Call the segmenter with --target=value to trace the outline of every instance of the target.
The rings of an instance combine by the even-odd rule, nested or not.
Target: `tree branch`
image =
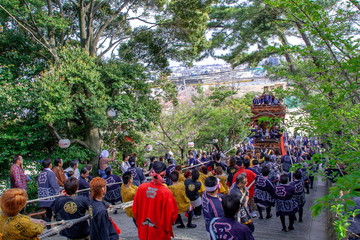
[[[53,125],[53,123],[49,123],[48,125],[47,123],[47,126],[52,134],[59,140],[63,139],[62,138]],[[69,142],[73,143],[77,143],[88,149],[90,149],[90,145],[83,141],[77,139],[73,139]]]

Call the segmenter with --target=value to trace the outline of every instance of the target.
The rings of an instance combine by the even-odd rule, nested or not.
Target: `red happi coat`
[[[167,240],[174,236],[172,228],[172,224],[177,220],[178,210],[176,202],[170,190],[162,184],[158,182],[150,181],[152,182],[141,184],[138,189],[134,198],[134,202],[132,208],[138,229],[138,236],[140,240],[156,239]]]
[[[246,169],[242,168],[244,167],[239,167],[238,171],[235,174],[232,180],[232,183],[235,183],[236,181],[236,177],[240,174],[244,172],[246,173],[246,175],[248,182],[246,185],[247,188],[252,182],[256,180],[256,174],[250,170]],[[255,181],[249,189],[249,198],[253,198],[255,190]]]

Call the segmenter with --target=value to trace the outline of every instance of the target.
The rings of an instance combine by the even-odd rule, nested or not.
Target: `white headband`
[[[206,187],[208,186],[205,187],[207,192],[213,192],[219,188],[219,180],[217,177],[217,184],[215,186],[211,187]]]

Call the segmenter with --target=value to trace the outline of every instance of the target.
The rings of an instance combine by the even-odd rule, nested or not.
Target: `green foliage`
[[[232,97],[236,92],[225,88],[214,89],[208,96],[201,92],[199,96],[193,96],[191,101],[180,102],[178,105],[162,113],[160,120],[160,126],[156,126],[154,130],[148,135],[148,142],[156,144],[161,143],[166,151],[170,150],[174,152],[179,158],[183,159],[185,151],[188,149],[187,142],[194,142],[196,148],[201,149],[212,150],[212,143],[213,139],[219,139],[218,146],[224,150],[232,148],[235,143],[241,142],[246,135],[248,130],[247,126],[249,122],[248,115],[250,111],[249,106],[251,101]]]
[[[325,209],[330,209],[337,217],[334,226],[339,238],[345,237],[352,212],[348,210],[352,203],[351,199],[359,194],[354,190],[358,188],[359,172],[360,143],[359,134],[359,106],[360,100],[358,80],[359,76],[359,30],[358,25],[359,7],[357,2],[351,1],[310,1],[266,0],[248,2],[238,5],[227,4],[232,1],[221,1],[213,7],[210,16],[211,20],[209,26],[215,30],[212,41],[213,48],[232,49],[221,57],[236,66],[242,63],[256,64],[261,60],[272,55],[277,56],[282,55],[286,61],[279,67],[267,68],[271,78],[285,79],[293,86],[278,95],[282,98],[290,96],[301,104],[297,114],[302,116],[294,118],[293,124],[297,125],[297,130],[304,132],[311,136],[318,137],[326,147],[325,152],[321,155],[321,159],[327,159],[325,167],[338,168],[338,164],[345,167],[344,171],[347,175],[337,179],[329,194],[318,200],[312,209],[315,216]],[[296,37],[303,42],[288,44],[288,37]],[[258,48],[250,48],[256,44]]]

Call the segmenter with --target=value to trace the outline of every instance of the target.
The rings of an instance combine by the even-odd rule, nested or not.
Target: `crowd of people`
[[[116,150],[103,150],[100,155],[98,177],[91,176],[92,166],[87,165],[79,170],[79,161],[73,160],[68,168],[63,169],[63,159],[55,159],[53,167],[51,159],[42,160],[43,169],[37,178],[38,188],[39,206],[45,210],[44,220],[35,220],[22,214],[27,200],[26,190],[29,179],[22,168],[23,160],[20,155],[16,155],[10,170],[11,188],[3,193],[1,200],[0,226],[3,226],[3,239],[18,239],[14,236],[20,236],[24,239],[35,239],[46,227],[51,228],[51,221],[77,219],[90,213],[90,220],[80,222],[60,232],[61,235],[71,239],[119,239],[119,232],[115,224],[109,217],[107,209],[119,203],[133,201],[132,207],[126,208],[126,215],[132,219],[138,230],[138,238],[143,239],[169,239],[174,236],[172,226],[175,222],[177,228],[194,228],[199,227],[192,221],[203,216],[208,239],[226,239],[232,235],[237,239],[253,239],[252,233],[256,231],[253,219],[257,217],[261,219],[273,217],[273,213],[280,217],[282,231],[292,231],[295,227],[295,221],[302,222],[303,208],[305,202],[305,195],[313,186],[314,179],[312,172],[316,171],[317,166],[305,163],[318,150],[308,141],[297,142],[287,138],[287,154],[281,155],[275,150],[267,149],[263,151],[255,150],[245,145],[239,146],[234,156],[228,156],[218,151],[208,153],[203,151],[189,150],[186,166],[177,164],[172,151],[159,158],[153,156],[144,168],[139,168],[136,154],[124,154],[121,166],[121,177],[115,174],[110,165],[116,158]],[[16,224],[23,226],[14,230]],[[187,220],[186,225],[183,220],[185,214]],[[290,168],[298,163],[297,169]],[[286,215],[290,221],[286,225]]]
[[[274,97],[274,96],[264,92],[262,95],[256,95],[252,101],[253,105],[281,105],[281,100],[278,99]]]

